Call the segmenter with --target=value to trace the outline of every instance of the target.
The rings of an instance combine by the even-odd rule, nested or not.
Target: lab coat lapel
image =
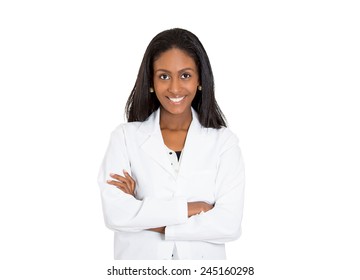
[[[180,166],[179,175],[189,173],[194,169],[199,167],[196,164],[196,156],[204,143],[202,142],[207,139],[202,139],[201,135],[202,127],[199,121],[197,112],[192,108],[192,121],[188,131],[186,139],[184,148],[182,154]]]
[[[160,108],[151,115],[149,117],[145,122],[143,122],[139,129],[140,137],[144,138],[140,148],[147,154],[155,161],[166,171],[174,177],[176,178],[175,172],[166,154],[165,145],[162,136],[159,123],[160,119]]]

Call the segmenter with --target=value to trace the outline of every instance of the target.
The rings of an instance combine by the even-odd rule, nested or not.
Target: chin
[[[181,115],[186,113],[190,111],[191,113],[191,105],[190,107],[174,108],[170,108],[167,106],[162,106],[163,110],[164,110],[171,114],[176,115]]]

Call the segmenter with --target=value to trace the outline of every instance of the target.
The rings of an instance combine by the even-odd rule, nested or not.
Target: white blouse
[[[180,156],[179,160],[176,152],[170,149],[165,145],[165,149],[169,159],[170,163],[174,170],[177,175],[179,170],[180,167],[181,155]]]

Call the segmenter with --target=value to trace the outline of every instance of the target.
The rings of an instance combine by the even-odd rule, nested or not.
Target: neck
[[[192,113],[190,109],[188,112],[184,112],[183,114],[177,115],[172,114],[161,108],[160,109],[160,128],[162,129],[177,130],[185,130],[187,131],[191,123],[192,119]]]

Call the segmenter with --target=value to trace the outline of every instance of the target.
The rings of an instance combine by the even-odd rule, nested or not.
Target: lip
[[[186,96],[182,96],[180,97],[167,97],[171,104],[178,105],[180,104],[185,100]]]

